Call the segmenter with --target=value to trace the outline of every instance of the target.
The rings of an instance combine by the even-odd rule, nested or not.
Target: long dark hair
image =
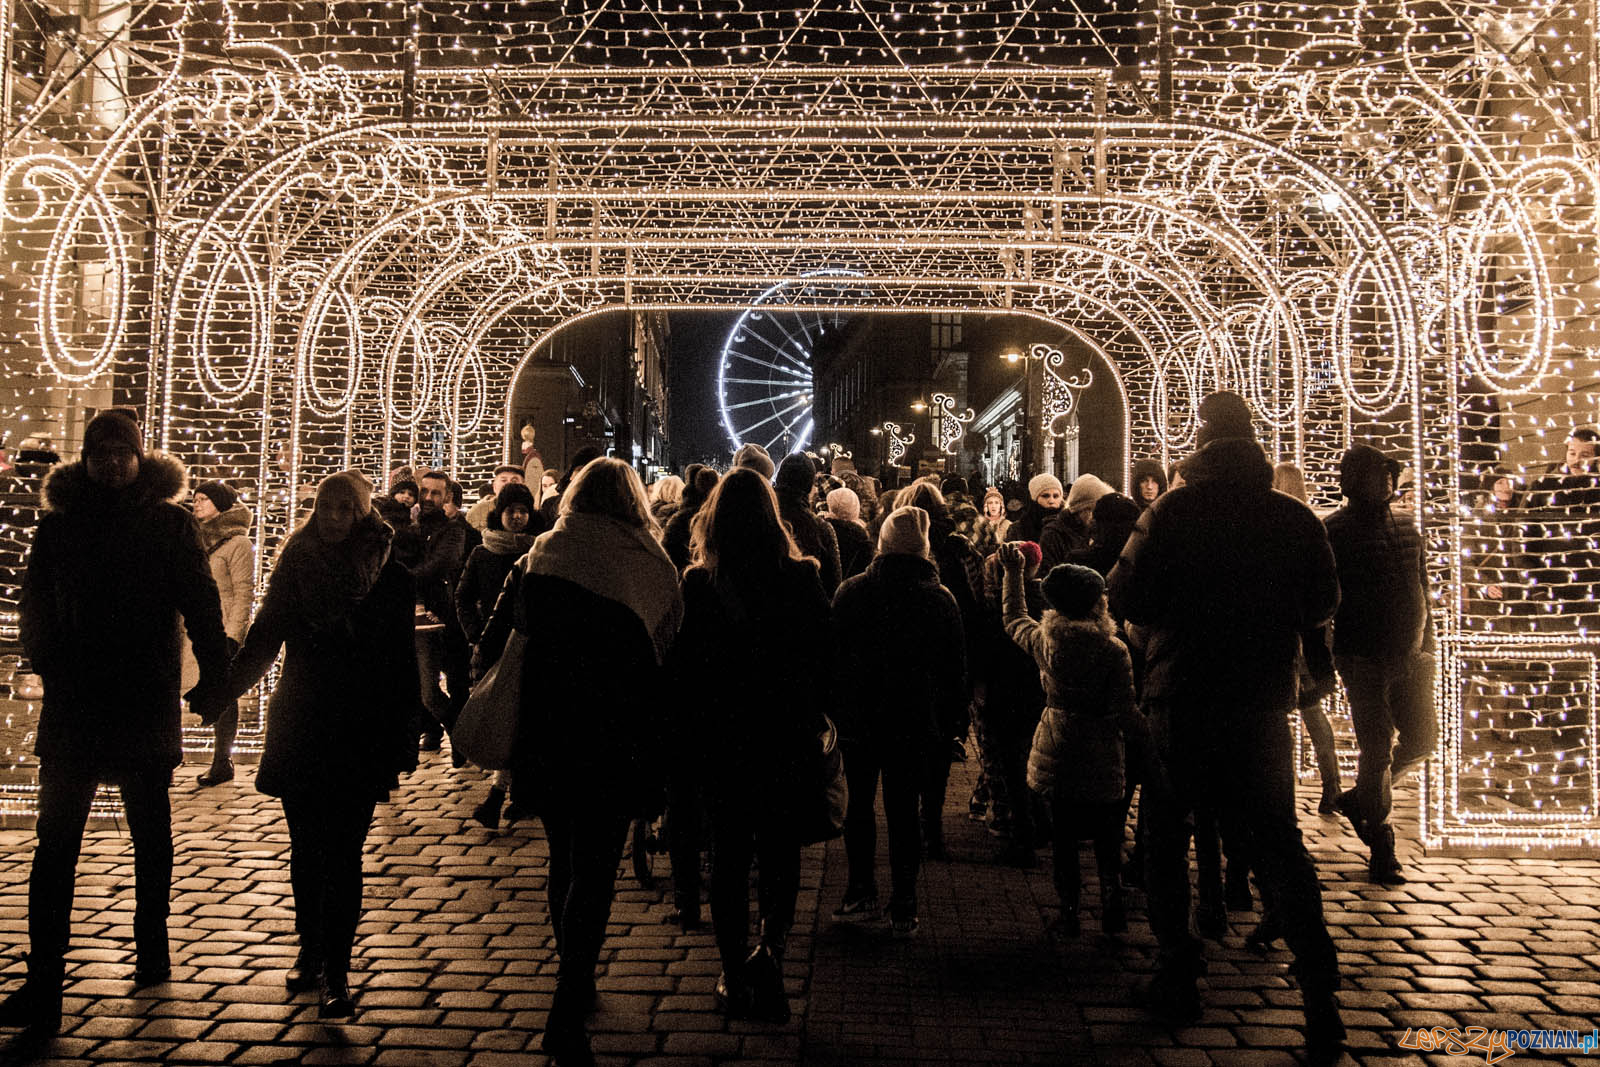
[[[770,483],[758,472],[748,468],[735,468],[720,479],[692,522],[691,547],[693,565],[709,572],[713,579],[723,574],[733,577],[777,571],[784,560],[804,558],[786,526],[779,517],[776,498]]]

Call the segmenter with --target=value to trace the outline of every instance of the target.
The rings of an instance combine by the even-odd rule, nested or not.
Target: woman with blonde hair
[[[658,525],[664,528],[667,522],[680,505],[685,487],[684,479],[675,475],[667,475],[654,482],[649,488],[649,496],[651,512]]]
[[[550,851],[548,905],[559,957],[556,988],[541,1045],[560,1065],[593,1063],[584,1019],[595,1001],[595,972],[611,910],[615,877],[630,820],[660,793],[663,730],[657,715],[662,666],[683,614],[676,569],[661,546],[643,486],[631,467],[617,459],[597,458],[578,471],[561,498],[555,527],[536,538],[495,613],[511,612],[527,635],[522,687],[524,703],[511,761],[514,801],[542,816]]]
[[[693,563],[683,576],[684,626],[673,655],[674,674],[697,699],[684,702],[682,730],[702,761],[697,773],[703,785],[713,834],[712,919],[723,970],[715,989],[720,1006],[732,1017],[784,1023],[790,1016],[781,967],[798,895],[801,846],[797,823],[831,696],[812,662],[832,662],[832,617],[816,561],[801,554],[779,515],[776,495],[764,476],[752,469],[736,468],[719,482],[694,521]],[[759,945],[749,954],[749,875],[753,859],[759,864]]]

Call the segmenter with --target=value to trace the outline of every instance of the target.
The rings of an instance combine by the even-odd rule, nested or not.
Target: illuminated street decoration
[[[881,427],[885,433],[887,442],[887,461],[890,466],[899,466],[900,462],[916,439],[913,432],[903,431],[899,424],[892,422],[884,422]]]
[[[13,425],[117,391],[143,409],[153,441],[214,476],[250,485],[266,565],[292,524],[298,489],[349,465],[379,476],[438,447],[450,472],[475,479],[511,453],[507,394],[564,325],[615,309],[748,311],[769,297],[807,319],[871,311],[1027,315],[1092,338],[1130,413],[1126,454],[1176,461],[1193,449],[1198,399],[1222,386],[1247,396],[1271,458],[1301,464],[1318,505],[1335,505],[1338,456],[1355,439],[1401,458],[1419,481],[1441,642],[1438,708],[1445,741],[1423,788],[1422,835],[1431,846],[1600,845],[1596,744],[1599,515],[1537,488],[1573,426],[1600,422],[1594,394],[1574,384],[1598,380],[1594,4],[1497,2],[1178,7],[1155,28],[1134,0],[1098,5],[1094,16],[1031,0],[935,5],[674,5],[566,2],[373,6],[347,23],[329,5],[87,5],[72,49],[54,46],[17,12],[0,23],[9,56],[0,204],[8,305],[0,411]],[[1506,510],[1484,505],[1479,482],[1495,466],[1512,476],[1520,497]],[[1081,398],[1046,367],[1044,405],[1053,424]],[[14,618],[15,589],[0,590],[0,624]]]
[[[966,432],[966,427],[976,418],[972,408],[967,408],[963,414],[957,414],[955,396],[936,391],[931,398],[931,423],[935,437],[935,443],[939,450],[947,455],[956,455],[956,447]]]
[[[1044,344],[1036,344],[1031,347],[1030,356],[1040,360],[1043,370],[1042,422],[1045,431],[1054,437],[1067,436],[1068,420],[1076,407],[1079,394],[1091,385],[1093,378],[1091,367],[1084,367],[1080,374],[1067,379],[1062,373],[1067,358],[1060,350]]]

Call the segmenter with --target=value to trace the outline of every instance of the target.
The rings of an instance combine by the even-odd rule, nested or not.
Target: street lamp
[[[1002,351],[1001,358],[1012,367],[1021,364],[1022,398],[1022,409],[1019,424],[1022,435],[1021,454],[1019,460],[1019,478],[1024,481],[1031,477],[1033,458],[1032,435],[1029,425],[1031,398],[1031,377],[1032,359],[1042,358],[1013,347]]]

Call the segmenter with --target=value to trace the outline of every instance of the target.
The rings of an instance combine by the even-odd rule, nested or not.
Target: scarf
[[[512,555],[521,556],[533,546],[534,539],[532,535],[501,530],[490,529],[483,531],[482,541],[484,548],[497,555]]]
[[[287,582],[285,590],[296,617],[313,632],[338,627],[351,615],[373,589],[388,559],[393,532],[373,511],[358,521],[342,542],[328,543],[317,537],[313,523],[309,523],[288,540],[273,577],[273,584]]]
[[[680,624],[683,610],[675,566],[655,538],[646,530],[600,515],[572,513],[559,517],[554,528],[539,536],[524,561],[524,573],[565,579],[590,592],[623,605],[640,619],[652,639],[658,664],[662,662]]]

